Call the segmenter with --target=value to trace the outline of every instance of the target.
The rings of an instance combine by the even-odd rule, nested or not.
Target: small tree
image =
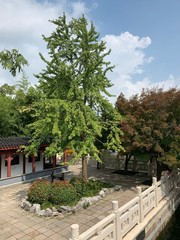
[[[116,107],[121,114],[125,116],[124,120],[122,123],[121,127],[124,132],[123,140],[123,145],[127,153],[133,154],[137,151],[145,152],[150,154],[151,159],[154,159],[164,163],[170,166],[177,166],[179,163],[178,158],[180,142],[179,133],[180,122],[178,113],[180,108],[178,103],[180,98],[180,90],[173,88],[166,91],[162,89],[158,89],[154,88],[150,89],[143,90],[141,94],[134,96],[128,100],[121,94],[118,98],[116,103]],[[156,162],[159,164],[158,173],[158,179],[160,176],[161,170],[159,162]]]
[[[63,16],[51,22],[56,25],[55,31],[48,37],[42,36],[46,42],[49,52],[50,60],[46,60],[40,53],[40,55],[47,65],[45,69],[37,76],[40,84],[40,88],[43,92],[44,96],[38,104],[34,107],[36,117],[38,117],[37,121],[30,125],[32,132],[32,143],[28,150],[34,151],[42,141],[46,140],[50,136],[50,145],[46,149],[47,154],[52,155],[63,150],[67,145],[76,151],[78,157],[82,157],[82,174],[84,179],[87,180],[87,162],[86,157],[90,152],[95,158],[99,160],[98,153],[99,151],[95,143],[97,139],[101,137],[102,131],[108,129],[109,133],[104,144],[105,147],[117,150],[121,148],[120,136],[121,132],[118,126],[121,117],[109,102],[105,96],[111,96],[106,89],[112,85],[106,75],[109,70],[110,72],[113,68],[110,63],[105,61],[105,57],[111,52],[106,50],[105,43],[98,41],[99,34],[95,31],[95,27],[91,22],[90,27],[84,16],[78,19],[73,19],[68,23],[64,14]],[[112,117],[103,121],[102,113]]]
[[[19,53],[18,50],[14,49],[11,50],[13,51],[5,50],[0,52],[0,62],[2,66],[4,69],[8,69],[15,78],[17,71],[20,72],[22,71],[22,66],[27,65],[29,64],[22,54]]]

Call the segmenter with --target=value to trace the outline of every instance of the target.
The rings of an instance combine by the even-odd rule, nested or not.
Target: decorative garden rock
[[[114,188],[114,191],[118,191],[121,190],[121,186],[120,185],[116,185]]]
[[[38,216],[45,216],[45,210],[40,210],[38,214]]]
[[[92,205],[93,204],[99,201],[100,199],[101,201],[101,196],[98,195],[91,198]]]
[[[45,215],[45,217],[49,217],[53,216],[53,213],[51,209],[49,208],[48,207],[45,211],[44,217]]]
[[[71,212],[71,207],[67,206],[62,206],[59,208],[63,211],[61,212],[67,212],[67,213]]]
[[[30,212],[33,213],[37,214],[41,211],[41,207],[40,204],[32,204],[34,205],[30,208]]]
[[[22,200],[20,204],[21,208],[22,208],[27,211],[29,211],[39,216],[46,217],[54,217],[58,216],[58,218],[64,218],[64,215],[70,214],[74,214],[78,211],[86,208],[89,206],[94,204],[103,198],[108,194],[112,193],[112,192],[121,190],[121,186],[119,185],[114,186],[116,187],[110,188],[104,188],[100,191],[98,195],[91,197],[84,197],[80,199],[78,203],[74,207],[66,206],[61,206],[61,207],[57,209],[55,207],[44,209],[46,210],[42,210],[40,204],[34,204],[32,205],[27,199],[27,197],[23,199]]]
[[[99,196],[103,198],[105,197],[105,193],[102,189],[99,193]]]
[[[29,211],[32,206],[32,204],[28,201],[24,199],[23,200],[21,203],[21,208],[22,208],[27,211]]]

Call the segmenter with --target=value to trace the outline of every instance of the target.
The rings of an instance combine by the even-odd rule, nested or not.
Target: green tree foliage
[[[0,87],[0,135],[1,137],[16,136],[18,132],[18,127],[19,123],[18,112],[16,109],[15,100],[15,86],[11,86],[7,84],[5,84]]]
[[[40,95],[39,91],[36,86],[31,86],[29,80],[28,82],[28,78],[24,72],[23,73],[21,79],[17,82],[16,87],[15,95],[14,99],[15,103],[15,107],[18,112],[19,122],[19,134],[27,136],[28,134],[29,136],[29,130],[26,126],[34,121],[34,119],[32,116],[33,111],[32,107],[34,103],[39,101],[39,97]]]
[[[18,82],[18,86],[14,85],[15,86],[11,86],[7,84],[2,85],[0,88],[0,136],[2,137],[15,136],[25,135],[29,135],[29,131],[26,125],[30,124],[34,120],[31,115],[33,110],[32,111],[32,106],[34,102],[38,101],[39,97],[38,91],[36,87],[31,87],[28,81],[26,76],[23,73],[22,79]]]
[[[107,100],[106,96],[111,96],[106,89],[112,85],[106,75],[109,70],[110,72],[113,68],[110,63],[105,61],[105,57],[111,52],[106,50],[105,42],[98,42],[99,34],[96,32],[93,24],[88,25],[88,23],[84,16],[78,19],[73,19],[69,22],[66,21],[66,16],[64,15],[51,22],[56,26],[55,31],[48,37],[43,37],[47,45],[49,52],[50,60],[46,60],[41,54],[41,58],[46,62],[46,68],[38,76],[40,88],[43,92],[43,96],[35,106],[34,111],[34,115],[38,120],[30,125],[32,132],[32,143],[28,151],[36,151],[40,143],[45,140],[50,136],[50,145],[46,150],[49,155],[55,154],[58,150],[61,151],[68,145],[77,152],[77,157],[82,157],[82,170],[84,179],[87,179],[87,165],[85,156],[91,152],[97,160],[98,158],[98,150],[95,143],[97,138],[101,138],[103,130],[108,129],[109,133],[104,144],[106,148],[117,149],[121,148],[120,136],[121,132],[118,126],[121,117],[114,108]],[[103,113],[111,117],[105,121],[101,118]]]
[[[13,76],[16,76],[17,71],[20,72],[22,71],[22,66],[27,65],[29,64],[22,54],[19,53],[18,50],[14,49],[11,50],[13,51],[5,50],[0,52],[0,62],[2,66],[4,69],[8,69]]]
[[[22,122],[20,118],[20,113],[18,109],[19,104],[17,100],[17,91],[16,86],[11,86],[7,84],[3,84],[5,85],[0,86],[0,136],[3,137],[11,136],[15,136],[23,134],[23,129],[21,128]],[[17,71],[21,73],[23,65],[28,65],[27,61],[19,51],[15,49],[12,49],[12,51],[6,50],[0,52],[0,63],[4,69],[8,69],[13,76],[16,76]]]
[[[0,95],[3,96],[13,96],[15,93],[15,86],[11,86],[6,83],[1,86],[0,87]]]
[[[18,127],[18,119],[17,114],[18,114],[16,110],[15,109],[15,104],[13,99],[9,96],[5,96],[1,94],[0,95],[0,135],[1,137],[14,136],[16,135]]]
[[[137,151],[145,152],[150,154],[151,158],[155,158],[160,161],[171,166],[175,166],[179,165],[179,157],[180,139],[179,134],[180,126],[179,115],[180,107],[179,103],[180,97],[180,93],[179,89],[173,88],[166,91],[162,89],[149,89],[143,90],[141,94],[133,96],[129,99],[126,99],[121,93],[116,102],[116,107],[121,114],[125,116],[124,120],[121,127],[124,132],[123,140],[123,145],[127,153],[134,155]]]

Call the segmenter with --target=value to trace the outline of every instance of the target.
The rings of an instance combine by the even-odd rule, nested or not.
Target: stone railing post
[[[75,224],[71,225],[71,238],[68,239],[70,240],[79,240],[79,225],[78,224]]]
[[[142,191],[141,187],[138,186],[137,189],[138,194],[139,198],[139,202],[140,216],[140,223],[142,223],[144,218],[143,209],[143,204],[142,193],[141,195]]]
[[[115,239],[122,239],[121,236],[121,231],[118,229],[120,229],[120,225],[119,223],[120,219],[119,218],[120,216],[118,214],[118,201],[112,201],[112,212],[116,215],[115,218],[114,225],[115,223],[115,235],[116,233]]]
[[[157,185],[157,179],[158,178],[154,177],[153,176],[152,181],[154,187],[155,195],[155,206],[158,207],[158,198]]]
[[[112,209],[113,213],[116,213],[118,209],[118,201],[112,201]]]

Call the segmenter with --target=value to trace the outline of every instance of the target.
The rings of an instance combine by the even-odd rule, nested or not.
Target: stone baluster
[[[118,205],[118,201],[112,201],[112,211],[115,215],[116,213],[116,216],[114,222],[116,231],[115,235],[116,233],[115,239],[119,239],[120,240],[122,239],[121,234],[121,227],[119,227],[120,225],[120,214],[118,214],[118,207],[119,209]]]
[[[157,179],[158,178],[154,177],[153,176],[152,181],[154,187],[155,195],[155,206],[158,207],[158,194],[157,183]]]
[[[71,238],[68,240],[79,240],[79,225],[78,224],[74,224],[72,225],[71,226]]]
[[[143,208],[143,204],[142,193],[141,195],[142,191],[142,190],[140,186],[137,187],[137,188],[139,199],[139,204],[140,218],[140,223],[142,223],[144,218]]]

